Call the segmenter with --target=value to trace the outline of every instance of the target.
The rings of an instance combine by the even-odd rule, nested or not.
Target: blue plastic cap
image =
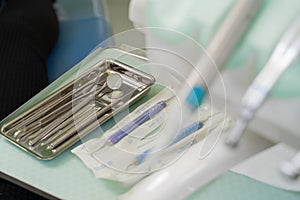
[[[187,100],[188,104],[194,108],[198,108],[201,104],[205,96],[205,89],[199,86],[197,86],[193,88],[193,89],[188,96],[186,100]]]

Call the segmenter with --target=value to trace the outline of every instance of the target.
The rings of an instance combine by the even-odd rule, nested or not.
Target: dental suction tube
[[[226,17],[221,25],[214,35],[207,48],[207,55],[202,56],[196,66],[196,69],[192,72],[188,78],[186,83],[180,91],[181,93],[181,97],[187,100],[188,103],[193,109],[198,107],[201,103],[208,85],[219,72],[219,68],[225,63],[228,58],[232,53],[237,44],[240,40],[246,31],[250,24],[252,20],[257,13],[263,2],[263,0],[238,0],[234,6]],[[199,78],[199,72],[202,75]],[[190,91],[191,86],[194,88]],[[197,98],[192,98],[193,95]]]
[[[298,56],[300,51],[300,16],[292,25],[282,37],[276,47],[267,63],[263,69],[258,75],[249,87],[244,95],[242,99],[242,107],[239,116],[235,125],[232,131],[227,140],[227,143],[231,146],[236,146],[241,137],[249,122],[253,117],[257,109],[261,106],[268,96],[269,93],[277,81],[280,77],[291,64]]]

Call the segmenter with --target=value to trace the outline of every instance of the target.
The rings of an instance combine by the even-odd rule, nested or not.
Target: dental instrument
[[[139,154],[136,156],[135,157],[134,162],[127,167],[127,169],[129,169],[134,166],[141,164],[144,160],[147,155],[151,152],[151,148],[148,149],[143,152],[144,153]]]
[[[204,124],[204,122],[208,121],[208,120],[217,115],[221,114],[220,112],[216,112],[209,116],[207,118],[200,121],[197,121],[192,123],[186,127],[182,129],[172,142],[171,145],[175,144],[176,143],[186,137],[194,133],[202,128]]]
[[[155,116],[165,108],[167,107],[167,102],[173,99],[174,95],[166,100],[163,100],[158,102],[154,105],[145,111],[137,117],[132,121],[127,124],[117,131],[107,138],[105,142],[102,146],[98,147],[97,151],[98,151],[107,145],[112,145],[116,144],[122,140],[123,138],[129,134],[138,127],[140,126],[151,119]]]
[[[10,122],[5,128],[10,130],[12,132],[38,120],[42,117],[50,113],[55,111],[58,106],[63,105],[68,102],[72,100],[73,91],[77,95],[75,96],[80,96],[80,92],[79,88],[84,87],[96,82],[97,78],[103,76],[103,69],[92,70],[87,72],[82,76],[85,77],[75,81],[73,81],[60,88],[54,95],[49,95],[49,97],[44,99],[40,103],[33,106],[30,112],[25,112],[21,114]],[[98,75],[100,76],[92,77],[88,76],[92,73]],[[82,85],[78,82],[86,82],[86,84]],[[16,132],[14,136],[17,137],[18,133]]]
[[[263,69],[254,80],[248,88],[246,92],[242,98],[242,107],[235,125],[232,130],[227,140],[227,144],[234,148],[238,143],[248,124],[254,116],[256,111],[264,102],[268,96],[270,91],[280,77],[298,56],[300,52],[300,18],[298,18],[287,31],[283,35],[279,41],[277,45],[270,58]]]
[[[115,90],[120,89],[122,85],[122,78],[119,74],[115,73],[111,73],[113,74],[109,74],[109,76],[108,76],[106,81],[107,85],[110,89]]]
[[[281,164],[280,169],[283,174],[292,179],[295,179],[299,177],[300,175],[300,151],[298,152],[297,152],[295,156],[289,161],[285,161]]]
[[[37,129],[45,128],[44,134],[42,135],[46,135],[50,130],[47,130],[53,121],[54,120],[59,121],[63,121],[64,118],[71,118],[69,117],[73,115],[74,108],[72,112],[71,109],[73,104],[77,104],[78,101],[82,101],[80,105],[85,106],[83,105],[90,102],[86,101],[85,100],[85,99],[90,97],[90,99],[93,92],[94,91],[91,91],[76,98],[71,101],[69,101],[60,107],[60,109],[56,109],[42,117],[36,121],[31,123],[27,123],[26,129],[25,129],[23,134],[19,133],[14,135],[17,139],[23,139],[24,142],[26,137],[23,136],[30,136]],[[33,129],[31,129],[28,133],[28,127],[33,127]],[[30,146],[31,145],[36,142],[30,142]],[[84,99],[84,101],[81,100]],[[80,108],[81,107],[77,108],[80,109]],[[41,135],[40,136],[42,139]]]
[[[121,101],[121,99],[118,100],[113,102],[108,106],[104,107],[99,104],[100,106],[97,107],[96,110],[92,108],[85,110],[84,109],[84,113],[77,113],[78,111],[76,108],[77,104],[72,110],[72,112],[76,114],[72,118],[72,115],[63,123],[59,125],[46,136],[40,138],[38,137],[36,138],[39,142],[40,143],[51,136],[59,131],[63,131],[64,133],[64,130],[68,131],[68,134],[65,134],[58,138],[53,141],[52,142],[47,148],[47,150],[51,150],[56,147],[70,137],[75,134],[79,131],[83,129],[86,123],[92,123],[95,119],[93,114],[96,112],[96,116],[100,116],[109,111],[115,105]],[[83,101],[89,103],[92,99],[96,102],[98,98],[102,98],[107,93],[103,93],[100,97],[98,95],[107,87],[112,90],[117,90],[121,88],[123,82],[122,77],[118,74],[108,71],[106,72],[110,75],[107,76],[105,84],[96,92],[95,96],[90,96],[86,99]],[[72,123],[73,122],[73,118],[77,118],[76,119],[79,123],[75,128]],[[79,107],[82,111],[82,107],[79,103]],[[131,95],[130,93],[126,95]],[[80,123],[83,121],[85,123]]]
[[[99,125],[97,121],[99,116],[101,116],[110,111],[111,111],[114,106],[122,101],[122,99],[120,99],[118,100],[113,102],[109,105],[103,108],[99,108],[96,112],[97,113],[92,112],[94,113],[87,112],[82,115],[80,115],[78,119],[77,118],[78,124],[75,126],[72,124],[67,125],[69,126],[63,127],[67,130],[62,129],[62,131],[66,131],[66,133],[64,134],[60,136],[62,137],[57,138],[48,145],[46,149],[48,150],[52,150],[56,148],[56,147],[64,142],[74,135],[75,135],[79,132],[84,129],[87,124],[94,124],[94,126],[95,126]],[[95,115],[98,118],[96,119],[95,120]],[[129,97],[132,94],[128,94]]]
[[[169,147],[175,144],[185,138],[189,136],[199,130],[204,126],[204,122],[216,115],[221,114],[222,113],[218,112],[213,114],[212,115],[205,119],[200,121],[196,121],[194,122],[182,129],[170,144]],[[133,163],[128,167],[133,166],[140,164],[151,151],[152,148],[150,148],[148,149],[142,153],[136,156],[135,159],[134,163]],[[213,127],[211,130],[212,130],[215,128]]]
[[[195,122],[194,122],[179,132],[179,133],[172,142],[171,145],[176,143],[186,137],[193,133],[194,133],[199,130],[203,127],[203,121],[197,121]]]
[[[115,144],[117,143],[134,130],[138,127],[152,118],[160,112],[167,106],[167,102],[173,98],[174,97],[172,97],[168,99],[163,101],[160,101],[150,108],[141,114],[141,115],[136,118],[131,122],[123,127],[108,138],[108,142],[111,144]]]
[[[37,137],[36,137],[32,140],[29,141],[29,145],[32,146],[36,146],[43,142],[43,141],[47,139],[60,130],[69,125],[70,126],[73,122],[73,118],[81,115],[86,113],[91,114],[91,113],[87,111],[93,110],[92,108],[85,110],[86,106],[92,101],[102,97],[107,94],[103,92],[106,88],[107,87],[112,90],[119,89],[122,85],[122,79],[120,75],[113,73],[112,73],[108,70],[104,73],[108,74],[107,78],[106,79],[101,87],[95,91],[93,90],[88,92],[87,95],[81,96],[79,97],[83,100],[77,104],[76,98],[72,101],[71,101],[67,103],[73,105],[73,108],[68,112],[59,117],[56,121],[56,125],[51,124],[44,132]],[[73,116],[74,112],[77,116]],[[101,94],[101,96],[100,97],[97,95]],[[85,115],[86,118],[89,115]],[[62,109],[65,107],[64,105]],[[100,108],[102,107],[97,107]]]
[[[203,121],[196,121],[183,129],[172,142],[170,145],[170,146],[178,142],[184,138],[194,133],[198,130],[200,130],[203,126]],[[142,153],[137,155],[135,158],[134,162],[130,165],[129,165],[127,169],[133,166],[135,166],[141,164],[147,155],[151,152],[152,148],[149,148]]]

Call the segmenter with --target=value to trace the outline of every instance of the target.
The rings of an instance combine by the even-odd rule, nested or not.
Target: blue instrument
[[[123,127],[119,130],[117,131],[108,138],[108,142],[112,144],[115,144],[122,140],[122,139],[138,127],[152,118],[161,111],[167,106],[167,101],[160,101],[150,108],[141,114],[141,115],[136,118],[131,122]]]

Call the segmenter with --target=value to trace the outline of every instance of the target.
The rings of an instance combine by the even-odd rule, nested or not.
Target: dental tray
[[[152,76],[134,68],[115,59],[102,59],[79,75],[64,83],[58,88],[45,97],[34,103],[20,113],[1,122],[1,134],[10,141],[24,150],[42,160],[48,160],[52,159],[85,136],[103,123],[117,113],[126,108],[149,91],[151,85],[156,81]]]

